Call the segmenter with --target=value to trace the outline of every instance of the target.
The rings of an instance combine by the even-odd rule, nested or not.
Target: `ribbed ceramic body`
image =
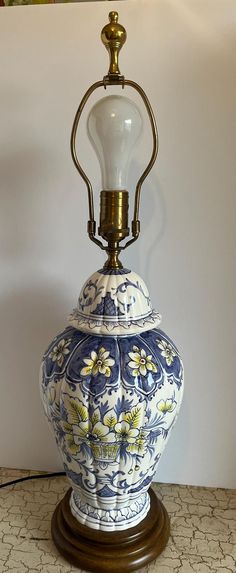
[[[183,392],[183,368],[177,349],[164,332],[157,328],[129,334],[125,329],[126,334],[112,335],[87,334],[74,326],[69,326],[53,340],[44,357],[42,367],[41,388],[45,412],[54,432],[67,475],[72,485],[71,510],[76,518],[90,527],[106,531],[126,529],[139,523],[149,511],[149,487],[179,410]],[[136,286],[131,296],[135,297]]]
[[[101,269],[93,274],[82,287],[77,306],[69,317],[69,323],[82,331],[95,334],[104,335],[117,335],[122,336],[141,332],[157,326],[161,323],[161,315],[153,309],[148,290],[142,278],[128,269],[120,269],[112,271]]]

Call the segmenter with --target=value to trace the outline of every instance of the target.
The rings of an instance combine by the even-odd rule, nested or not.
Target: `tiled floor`
[[[163,501],[171,517],[171,537],[167,547],[160,557],[146,568],[142,569],[139,573],[236,573],[236,490],[211,489],[195,487],[171,485],[160,485],[154,484],[154,488]],[[19,573],[83,573],[67,564],[59,555],[51,540],[50,529],[50,521],[54,508],[68,487],[66,479],[62,478],[56,478],[24,482],[15,486],[0,490],[0,573],[10,572]],[[4,482],[31,473],[24,471],[2,469],[0,473],[0,481]]]

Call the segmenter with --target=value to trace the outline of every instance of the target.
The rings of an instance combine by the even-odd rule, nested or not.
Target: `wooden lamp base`
[[[167,543],[170,533],[169,518],[166,510],[162,503],[156,496],[154,492],[150,487],[149,491],[151,503],[149,513],[138,525],[125,531],[111,532],[105,532],[89,528],[78,522],[71,513],[69,502],[71,493],[71,488],[56,508],[52,518],[52,538],[58,550],[69,563],[87,571],[95,573],[118,573],[123,572],[128,573],[143,567],[156,558],[163,550]]]

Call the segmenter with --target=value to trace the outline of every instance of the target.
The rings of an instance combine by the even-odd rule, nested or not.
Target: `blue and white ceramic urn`
[[[135,82],[126,78],[120,72],[118,61],[119,52],[126,40],[126,31],[118,20],[118,12],[112,11],[101,33],[102,40],[109,54],[110,66],[107,75],[90,86],[80,102],[73,124],[71,138],[71,150],[73,161],[87,188],[89,213],[88,237],[108,255],[104,268],[94,273],[86,282],[81,291],[76,308],[69,317],[69,324],[52,342],[44,355],[41,371],[41,393],[46,415],[54,433],[71,488],[55,509],[52,519],[52,537],[58,549],[69,562],[93,573],[131,573],[155,559],[165,547],[169,536],[169,521],[167,512],[150,487],[161,456],[177,417],[183,396],[183,366],[176,346],[160,328],[161,315],[153,309],[145,282],[135,272],[123,268],[119,258],[120,252],[138,239],[140,231],[139,211],[141,188],[156,160],[158,148],[157,128],[153,111],[144,90]],[[96,225],[92,184],[79,161],[76,148],[76,134],[81,115],[88,100],[95,90],[102,90],[105,95],[94,104],[87,118],[87,132],[101,166],[101,185],[99,225]],[[136,102],[122,94],[127,87],[139,96],[150,123],[153,143],[151,157],[138,181],[132,198],[133,216],[129,218],[129,169],[132,156],[143,129],[143,115]],[[113,90],[116,85],[116,93],[106,95],[104,90]]]
[[[146,285],[138,275],[127,269],[107,269],[96,272],[88,280],[82,289],[77,306],[69,318],[69,326],[53,340],[43,358],[41,381],[41,393],[46,415],[53,430],[68,478],[72,487],[70,506],[73,516],[80,522],[91,528],[106,531],[119,531],[133,527],[143,520],[149,511],[150,501],[148,490],[158,465],[160,458],[177,417],[183,394],[183,367],[177,348],[166,334],[159,328],[161,320],[160,314],[153,310]]]

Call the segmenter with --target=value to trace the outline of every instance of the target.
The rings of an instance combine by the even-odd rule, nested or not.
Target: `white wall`
[[[104,256],[86,238],[87,205],[85,189],[72,164],[69,149],[69,136],[75,110],[83,93],[90,83],[102,77],[107,69],[107,55],[99,39],[100,30],[106,21],[108,9],[118,8],[121,20],[128,30],[128,41],[120,57],[123,73],[145,86],[158,120],[160,140],[159,159],[144,189],[142,204],[142,234],[139,242],[127,252],[123,260],[146,279],[155,306],[163,313],[163,327],[179,345],[185,362],[186,386],[185,398],[178,423],[160,465],[157,479],[161,481],[236,488],[235,423],[236,386],[235,375],[235,294],[236,124],[236,6],[234,0],[129,0],[125,2],[102,2],[90,3],[2,8],[0,14],[1,61],[0,88],[0,179],[1,337],[0,464],[9,467],[56,469],[61,467],[55,444],[44,419],[38,393],[38,371],[41,355],[52,337],[63,327],[66,317],[76,302],[79,290],[86,277],[101,265]],[[98,189],[96,158],[83,141],[81,153],[94,177]],[[132,167],[131,184],[144,163],[144,147]]]

